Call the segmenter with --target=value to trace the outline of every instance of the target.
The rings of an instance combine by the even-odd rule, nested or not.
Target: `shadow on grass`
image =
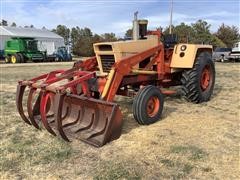
[[[213,92],[212,97],[216,97],[217,96],[222,92],[222,86],[218,84],[215,84]]]
[[[133,116],[132,106],[133,102],[133,98],[119,97],[118,96],[116,104],[119,104],[121,111],[123,115],[123,127],[122,134],[126,134],[133,130],[134,129],[139,127],[140,125],[136,121]],[[170,115],[172,113],[176,111],[176,108],[172,106],[164,106],[163,109],[163,111],[161,119],[158,121],[164,121],[164,119]]]

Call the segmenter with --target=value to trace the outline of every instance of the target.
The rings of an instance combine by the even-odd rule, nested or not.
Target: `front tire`
[[[161,93],[160,89],[154,86],[150,85],[141,89],[135,97],[133,103],[133,114],[136,121],[140,124],[144,125],[148,125],[153,123],[159,120],[161,116],[163,108],[164,100],[163,94]]]
[[[210,53],[206,52],[200,52],[195,61],[195,63],[192,69],[186,70],[183,72],[181,81],[182,83],[182,88],[183,96],[189,101],[196,103],[200,103],[209,100],[213,92],[213,90],[215,82],[215,69],[214,62],[212,61]]]
[[[16,63],[20,63],[20,56],[19,58],[18,54],[15,54],[11,56],[11,63],[15,64]]]
[[[225,60],[224,56],[221,56],[220,62],[224,63],[225,61]]]
[[[60,56],[59,56],[55,58],[55,62],[64,62],[64,59]]]
[[[6,56],[5,59],[5,63],[10,63],[11,61],[11,60],[10,56]]]

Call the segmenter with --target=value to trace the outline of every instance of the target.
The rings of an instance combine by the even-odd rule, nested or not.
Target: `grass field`
[[[179,97],[166,97],[162,120],[156,123],[148,126],[141,126],[137,124],[133,118],[131,109],[132,99],[119,97],[117,99],[124,116],[124,123],[122,136],[118,139],[108,144],[101,148],[95,148],[78,141],[67,143],[50,135],[45,131],[39,131],[28,125],[23,122],[16,111],[15,100],[15,95],[17,80],[29,78],[57,68],[66,68],[71,66],[71,63],[57,64],[34,64],[17,66],[11,65],[1,65],[1,110],[0,133],[0,179],[114,179],[232,179],[240,179],[240,170],[239,147],[240,137],[239,128],[240,118],[239,114],[240,104],[239,98],[240,90],[240,63],[216,63],[216,81],[214,93],[210,102],[199,104],[192,104]]]

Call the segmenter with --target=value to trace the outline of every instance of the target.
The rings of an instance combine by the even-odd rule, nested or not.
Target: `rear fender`
[[[212,54],[212,46],[210,45],[204,45],[186,44],[177,44],[179,45],[175,45],[173,53],[171,62],[170,67],[174,69],[179,68],[192,68],[194,64],[196,57],[200,52],[206,51]]]

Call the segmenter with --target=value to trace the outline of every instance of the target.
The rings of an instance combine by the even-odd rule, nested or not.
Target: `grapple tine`
[[[51,117],[53,117],[53,115],[51,115],[48,117],[47,114],[49,110],[50,107],[49,108],[49,103],[50,101],[50,106],[51,106],[53,102],[53,100],[51,103],[50,97],[54,95],[51,94],[51,92],[43,92],[41,98],[40,106],[40,110],[41,120],[44,126],[48,132],[55,136],[56,136],[56,134],[53,130],[49,123],[49,122],[48,118]]]
[[[62,123],[59,122],[62,122],[62,116],[63,104],[65,96],[65,94],[62,94],[58,93],[55,95],[54,110],[54,115],[56,123],[56,126],[59,133],[62,138],[67,141],[70,141],[66,135],[65,134],[63,130],[63,128]]]
[[[16,99],[16,103],[17,109],[21,117],[27,124],[32,125],[30,121],[26,116],[23,109],[23,97],[26,87],[27,86],[20,83],[17,86]]]
[[[40,128],[37,121],[36,122],[36,117],[34,116],[40,115],[40,104],[42,93],[43,92],[40,92],[35,103],[33,107],[32,108],[33,98],[36,93],[37,89],[35,88],[31,88],[28,96],[27,108],[30,121],[31,121],[31,123],[35,128],[40,129]]]

